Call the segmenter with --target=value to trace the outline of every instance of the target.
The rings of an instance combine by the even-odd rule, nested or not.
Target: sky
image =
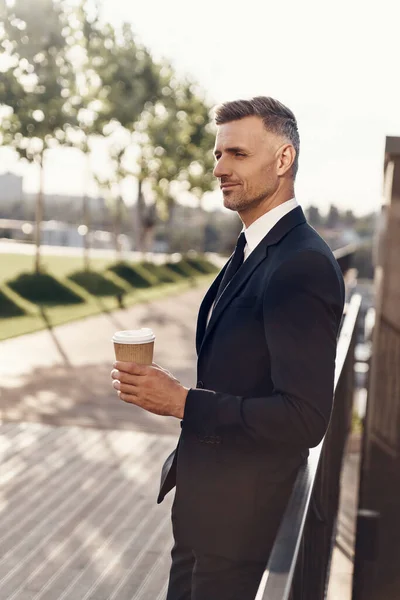
[[[400,53],[398,43],[400,16],[400,1],[393,0],[338,0],[329,3],[322,0],[287,0],[283,2],[263,0],[248,0],[242,3],[235,0],[203,0],[197,3],[186,0],[153,0],[149,1],[103,0],[103,18],[117,24],[124,20],[131,22],[138,39],[158,58],[164,57],[170,60],[180,74],[188,74],[202,86],[211,104],[258,95],[274,96],[291,108],[297,117],[301,141],[300,162],[296,185],[296,196],[304,208],[313,203],[325,213],[331,203],[360,215],[380,208],[382,200],[383,161],[386,135],[400,136]],[[46,188],[51,193],[81,193],[84,180],[83,161],[73,150],[62,154],[55,151],[48,161]],[[37,184],[37,175],[32,168],[25,178],[25,189],[32,192]],[[211,208],[222,204],[219,190],[209,197],[206,205]],[[1,169],[18,170],[9,156],[3,153]]]

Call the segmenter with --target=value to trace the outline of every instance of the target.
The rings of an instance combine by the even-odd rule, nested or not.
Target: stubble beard
[[[233,211],[240,212],[256,208],[271,196],[271,192],[269,190],[265,190],[261,193],[255,197],[254,196],[249,198],[242,194],[235,196],[235,194],[229,191],[224,197],[224,204],[225,208]]]

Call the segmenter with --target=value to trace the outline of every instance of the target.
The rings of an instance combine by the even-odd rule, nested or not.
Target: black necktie
[[[228,284],[244,261],[244,248],[246,244],[246,240],[245,233],[242,231],[238,238],[235,250],[231,260],[226,270],[219,286],[217,294],[214,303],[214,307],[222,293]]]

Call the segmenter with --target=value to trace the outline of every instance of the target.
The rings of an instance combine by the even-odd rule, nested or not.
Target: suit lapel
[[[232,257],[231,256],[227,262],[218,274],[216,278],[212,283],[205,296],[200,306],[198,316],[196,334],[196,347],[197,353],[199,353],[201,344],[202,342],[207,325],[208,316],[219,287],[221,281],[227,267]]]
[[[200,350],[206,340],[212,331],[221,315],[226,308],[234,298],[260,263],[262,261],[266,258],[266,248],[260,244],[251,254],[249,257],[235,274],[224,290],[214,308],[209,322],[200,345]],[[216,295],[218,287],[215,288],[213,298]]]
[[[302,208],[298,206],[282,218],[278,222],[267,234],[250,255],[233,277],[223,292],[214,308],[209,322],[207,327],[207,321],[208,315],[224,273],[230,261],[228,261],[212,284],[203,300],[199,312],[196,337],[196,347],[198,355],[205,342],[211,333],[223,312],[238,293],[255,270],[267,256],[269,246],[276,244],[288,233],[296,226],[306,222]]]

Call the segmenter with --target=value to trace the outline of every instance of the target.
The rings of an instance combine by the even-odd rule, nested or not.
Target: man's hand
[[[186,399],[189,389],[184,387],[172,374],[155,363],[150,366],[140,365],[133,362],[124,362],[118,361],[114,363],[114,368],[111,372],[112,384],[114,389],[118,390],[118,395],[121,400],[134,404],[152,413],[167,416],[173,416],[179,419],[183,418]]]

